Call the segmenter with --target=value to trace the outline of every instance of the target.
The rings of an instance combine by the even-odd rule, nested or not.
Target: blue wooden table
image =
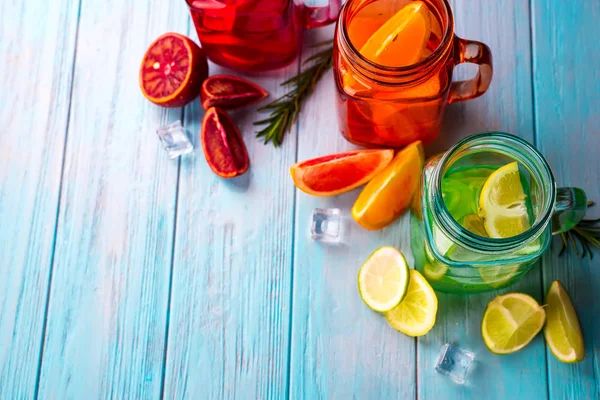
[[[479,327],[485,306],[497,293],[467,296],[439,294],[438,322],[429,334],[416,340],[395,331],[361,302],[356,289],[356,271],[368,255],[380,245],[397,245],[411,262],[407,216],[382,231],[368,232],[350,223],[345,244],[334,248],[313,242],[309,237],[310,215],[314,207],[340,207],[347,213],[358,191],[333,198],[313,198],[295,190],[287,170],[295,161],[353,148],[337,132],[333,106],[334,90],[331,72],[322,81],[281,148],[266,146],[253,137],[254,112],[234,113],[248,146],[252,167],[245,176],[231,181],[220,180],[209,170],[201,151],[179,161],[170,161],[155,136],[156,127],[181,118],[196,138],[203,112],[197,101],[182,109],[164,110],[143,99],[136,80],[140,61],[149,42],[166,31],[177,31],[196,38],[184,1],[30,0],[0,3],[0,375],[0,399],[176,399],[265,398],[322,399],[600,399],[600,253],[592,262],[569,255],[558,258],[556,245],[522,281],[507,291],[523,291],[541,300],[551,281],[559,278],[571,294],[583,328],[587,358],[573,366],[557,362],[540,335],[521,352],[506,356],[492,355],[483,345]],[[592,199],[600,200],[600,39],[600,1],[503,0],[497,1],[453,0],[457,35],[486,42],[494,53],[495,76],[488,93],[480,99],[448,107],[442,136],[429,153],[446,148],[462,136],[484,130],[508,130],[534,143],[548,159],[560,184],[583,187]],[[476,352],[476,363],[466,385],[459,387],[433,369],[440,347],[447,341]],[[251,77],[275,97],[284,92],[277,84],[301,70],[300,60],[282,71]],[[333,36],[330,27],[305,34],[308,44]],[[458,76],[469,75],[473,70],[459,68]],[[223,70],[211,64],[212,73]]]

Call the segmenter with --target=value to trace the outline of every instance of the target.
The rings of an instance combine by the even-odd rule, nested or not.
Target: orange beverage
[[[334,72],[338,91],[337,104],[340,130],[344,137],[353,143],[369,146],[401,147],[418,140],[428,143],[438,135],[446,104],[476,97],[484,93],[491,82],[492,75],[491,52],[487,46],[479,42],[463,40],[454,35],[454,23],[450,7],[446,0],[348,0],[342,8],[337,24],[334,52]],[[462,62],[479,63],[479,70],[475,78],[462,82],[452,82],[452,74],[455,65]]]

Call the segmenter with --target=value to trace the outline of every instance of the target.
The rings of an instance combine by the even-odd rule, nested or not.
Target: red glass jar
[[[437,38],[433,36],[437,33],[432,28],[432,38],[437,47],[430,49],[431,53],[415,64],[402,67],[394,67],[377,64],[364,57],[350,40],[349,27],[353,19],[362,8],[373,2],[368,0],[348,0],[342,8],[338,20],[334,43],[334,74],[338,93],[337,102],[339,125],[342,135],[351,142],[365,146],[402,147],[416,140],[426,143],[437,137],[446,105],[450,103],[474,98],[483,94],[488,88],[492,78],[492,57],[490,49],[484,43],[461,39],[454,34],[454,24],[452,12],[447,0],[424,0],[438,29]],[[479,68],[475,77],[467,81],[451,82],[454,66],[464,62],[477,64]]]

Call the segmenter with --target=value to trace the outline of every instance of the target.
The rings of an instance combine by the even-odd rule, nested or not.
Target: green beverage
[[[520,279],[542,255],[549,245],[552,233],[568,230],[582,218],[585,212],[587,200],[584,192],[576,188],[556,188],[551,170],[539,152],[526,142],[512,135],[492,132],[475,135],[463,140],[447,152],[426,162],[419,190],[413,202],[411,217],[411,245],[416,267],[436,290],[459,293],[480,292],[503,288]]]

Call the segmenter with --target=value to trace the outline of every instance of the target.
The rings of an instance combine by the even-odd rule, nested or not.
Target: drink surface
[[[290,0],[188,0],[191,15],[200,41],[209,59],[218,64],[238,70],[253,71],[269,70],[285,66],[294,60],[301,45],[301,6],[296,5]]]
[[[480,207],[480,197],[483,186],[493,172],[501,168],[501,165],[478,165],[457,168],[448,170],[442,180],[442,194],[445,205],[455,221],[459,222],[462,227],[480,236],[489,237],[483,224]],[[525,196],[524,202],[527,212],[527,219],[529,223],[533,220],[533,210],[531,206],[529,184],[528,180],[521,174],[519,174],[521,183]]]

